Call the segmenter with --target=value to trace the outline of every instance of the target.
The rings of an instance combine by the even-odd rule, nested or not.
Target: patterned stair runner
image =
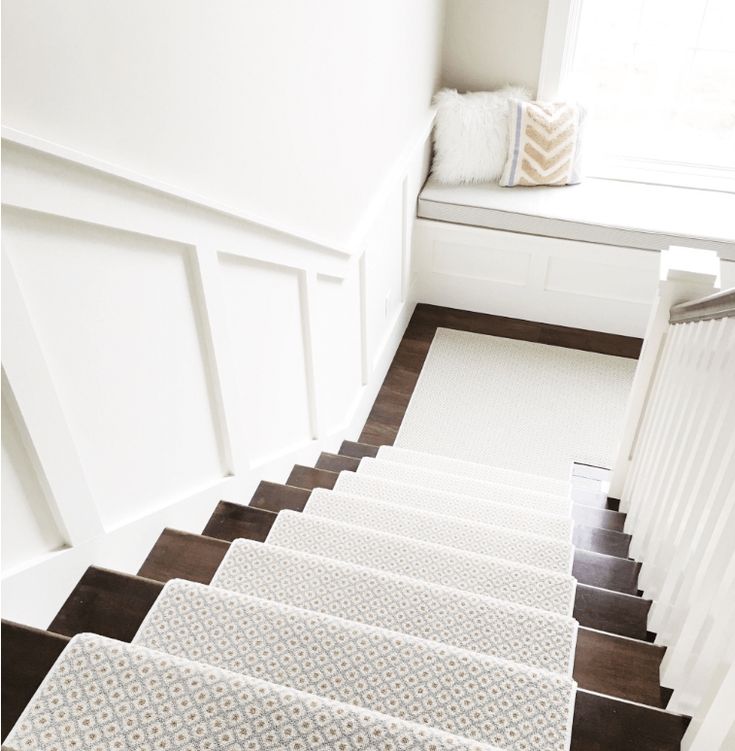
[[[312,554],[246,540],[238,540],[233,543],[212,580],[214,586],[332,615],[501,658],[534,667],[571,675],[578,624],[573,618],[498,601],[482,596]]]
[[[523,565],[432,543],[423,542],[292,511],[282,511],[278,516],[269,534],[267,543],[333,558],[483,595],[568,616],[572,611],[576,582],[572,576]]]
[[[492,747],[427,727],[210,666],[90,634],[73,637],[4,743],[6,751],[108,751],[112,749],[283,749],[341,749],[345,751],[392,749],[439,751],[454,749],[488,749]]]
[[[508,529],[460,519],[439,514],[339,492],[318,489],[313,491],[304,509],[304,513],[427,542],[441,544],[446,546],[561,573],[571,573],[574,547],[570,543]]]
[[[533,669],[472,652],[340,618],[177,579],[167,584],[134,639],[135,644],[411,721],[511,750],[564,751],[568,742],[576,684],[569,676]]]
[[[466,495],[568,517],[571,512],[571,498],[502,484],[488,482],[480,479],[454,475],[408,464],[402,464],[366,457],[360,463],[356,473],[374,476],[427,488]]]
[[[343,471],[339,475],[333,490],[384,501],[405,507],[411,507],[477,522],[567,541],[571,539],[573,524],[571,518],[520,507],[507,503],[500,503],[469,496],[401,483],[368,474]]]
[[[377,458],[391,462],[422,467],[431,470],[480,480],[523,488],[565,497],[569,497],[572,485],[564,480],[521,472],[452,458],[393,446],[381,446],[377,453]]]

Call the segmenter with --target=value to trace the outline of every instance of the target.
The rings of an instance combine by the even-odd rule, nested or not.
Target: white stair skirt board
[[[304,513],[417,540],[424,541],[561,573],[571,573],[574,549],[571,543],[457,518],[427,511],[403,507],[382,501],[324,489],[317,489],[312,492],[304,509]]]
[[[573,618],[506,603],[482,596],[320,556],[247,540],[235,540],[212,580],[212,586],[262,598],[446,644],[548,671],[571,674],[576,643],[577,623]]]
[[[451,492],[520,507],[568,517],[571,515],[571,498],[486,481],[469,477],[448,474],[418,466],[403,464],[368,457],[361,460],[356,472],[362,474],[447,492]]]
[[[612,467],[636,362],[631,359],[491,336],[438,328],[395,442],[398,447],[567,480],[573,461],[605,467]]]
[[[133,640],[135,644],[145,647],[414,722],[510,750],[567,751],[576,685],[570,677],[538,670],[442,644],[279,603],[179,580],[167,583]]]
[[[384,445],[379,448],[377,458],[392,462],[417,466],[442,472],[531,490],[568,497],[572,486],[569,481],[497,467],[451,458],[433,453],[429,453]]]
[[[514,603],[562,614],[571,614],[576,582],[572,576],[501,560],[436,544],[424,542],[292,511],[281,511],[271,529],[266,543],[321,555],[479,594]]]
[[[2,746],[9,751],[108,751],[113,748],[134,749],[177,748],[282,749],[286,748],[313,749],[336,748],[359,751],[382,747],[409,749],[488,749],[492,747],[417,724],[195,662],[91,634],[82,634],[71,639]]]
[[[339,475],[333,490],[385,501],[399,506],[419,509],[477,522],[543,536],[563,541],[571,541],[574,523],[571,518],[463,495],[397,482],[366,474],[343,471]]]

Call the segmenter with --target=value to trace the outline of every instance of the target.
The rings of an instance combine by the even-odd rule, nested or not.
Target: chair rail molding
[[[294,463],[308,463],[357,434],[367,417],[415,305],[410,259],[415,200],[427,174],[433,114],[430,110],[388,168],[347,243],[326,241],[222,205],[16,131],[3,129],[3,396],[27,458],[4,449],[3,461],[23,461],[17,476],[37,478],[57,534],[35,534],[33,547],[5,567],[2,583],[4,617],[44,628],[85,568],[93,564],[135,571],[164,525],[198,533],[221,498],[245,502],[261,479],[281,481]],[[33,519],[30,497],[18,482],[4,510],[6,534],[13,534],[14,518]],[[41,547],[50,539],[62,541],[63,548]]]

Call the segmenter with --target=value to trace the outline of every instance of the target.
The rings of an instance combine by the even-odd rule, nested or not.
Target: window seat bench
[[[491,184],[448,186],[428,180],[419,196],[412,241],[415,275],[413,282],[417,299],[428,303],[612,333],[642,336],[657,287],[659,251],[673,245],[702,248],[717,253],[721,260],[721,288],[735,286],[735,194],[730,193],[588,178],[581,185],[564,187],[504,188]]]
[[[467,225],[573,240],[652,250],[659,250],[675,245],[713,249],[723,258],[735,260],[735,194],[601,179],[588,179],[579,185],[562,187],[504,188],[494,184],[483,184],[448,186],[429,180],[419,195],[417,217]]]

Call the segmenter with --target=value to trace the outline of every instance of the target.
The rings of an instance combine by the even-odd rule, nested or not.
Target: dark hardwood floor
[[[467,331],[632,358],[638,358],[642,345],[642,339],[458,310],[419,303],[409,323],[359,439],[360,442],[376,445],[393,444],[437,327]]]

